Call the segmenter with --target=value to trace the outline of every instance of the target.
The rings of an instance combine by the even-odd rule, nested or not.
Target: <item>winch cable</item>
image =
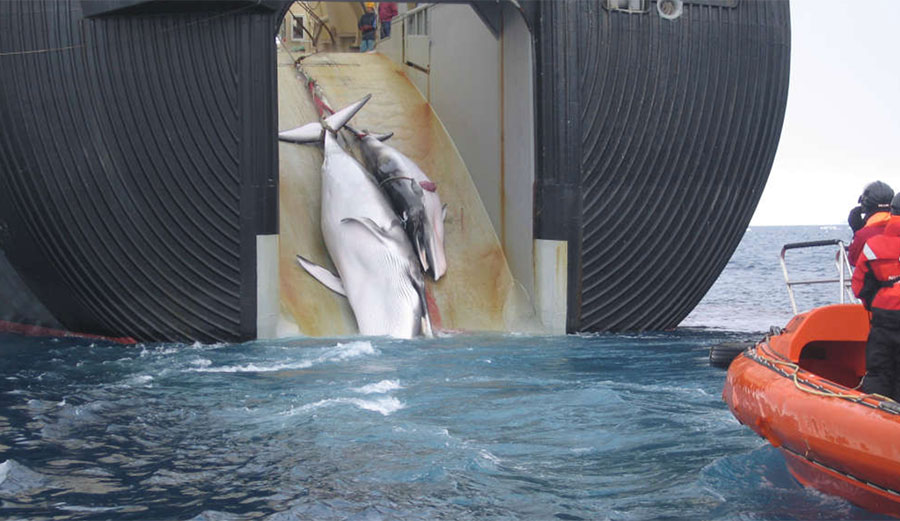
[[[301,65],[297,62],[296,66],[298,74],[300,74],[304,80],[321,119],[323,119],[336,112],[325,99],[324,94],[319,86],[303,69]],[[359,139],[362,139],[366,134],[357,130],[348,124],[344,124],[344,128]]]

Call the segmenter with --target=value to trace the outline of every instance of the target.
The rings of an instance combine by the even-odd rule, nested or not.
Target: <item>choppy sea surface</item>
[[[721,341],[751,339],[771,325],[782,325],[792,315],[777,256],[782,243],[850,236],[846,227],[752,228],[711,292],[678,330],[663,333],[585,335],[562,337],[463,334],[429,340],[401,341],[380,338],[294,339],[226,345],[145,344],[130,346],[80,340],[0,336],[0,519],[340,520],[417,520],[880,519],[842,500],[802,487],[790,476],[779,453],[735,421],[720,398],[725,372],[707,365],[708,347]],[[795,257],[797,277],[833,271],[833,251]],[[837,299],[837,290],[822,288],[797,297],[802,309]]]

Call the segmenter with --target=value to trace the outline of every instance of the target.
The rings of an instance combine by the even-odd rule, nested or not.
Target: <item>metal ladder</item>
[[[793,286],[802,285],[825,284],[839,283],[839,300],[842,304],[846,302],[855,303],[859,302],[853,294],[851,287],[852,270],[843,241],[836,239],[824,240],[794,243],[785,244],[782,248],[780,255],[780,260],[794,315],[799,314],[794,293]],[[838,250],[835,256],[835,267],[838,273],[838,278],[802,280],[790,280],[785,259],[785,255],[788,250],[818,247],[837,246]]]

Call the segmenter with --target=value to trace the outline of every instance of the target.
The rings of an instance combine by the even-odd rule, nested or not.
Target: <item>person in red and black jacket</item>
[[[380,27],[381,27],[380,36],[382,39],[390,37],[391,33],[391,22],[398,14],[397,2],[380,2],[378,5],[378,11]]]
[[[855,266],[863,246],[869,238],[882,233],[890,217],[889,208],[894,193],[890,186],[883,182],[877,181],[867,185],[858,201],[860,205],[852,209],[848,218],[848,223],[855,234],[848,248],[848,259],[851,266]]]
[[[854,292],[871,312],[871,327],[866,348],[866,362],[867,372],[863,384],[863,392],[874,393],[900,400],[900,333],[900,193],[890,203],[891,214],[882,234],[873,236],[865,242],[852,278],[852,287]]]

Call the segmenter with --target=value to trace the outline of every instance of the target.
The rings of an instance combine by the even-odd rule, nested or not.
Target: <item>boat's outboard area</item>
[[[900,516],[900,478],[896,471],[900,463],[895,442],[900,432],[900,406],[890,398],[861,391],[866,371],[865,345],[869,330],[869,315],[861,304],[835,304],[814,309],[796,316],[781,330],[774,330],[757,344],[736,357],[730,366],[723,391],[723,398],[738,420],[781,450],[791,473],[800,483],[842,497],[869,510]]]

